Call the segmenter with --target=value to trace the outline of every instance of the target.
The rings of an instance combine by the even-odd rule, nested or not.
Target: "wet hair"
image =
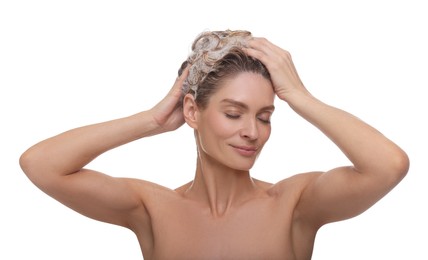
[[[190,66],[189,70],[189,74],[183,85],[182,92],[182,97],[189,93],[193,95],[198,106],[202,109],[206,108],[209,99],[216,91],[226,81],[243,72],[249,72],[261,74],[265,78],[270,80],[269,72],[262,62],[246,54],[241,48],[247,47],[247,43],[252,37],[250,32],[240,30],[236,31],[228,30],[223,31],[207,31],[200,34],[194,41],[192,45],[191,52],[186,61],[184,61],[178,73],[180,75],[187,66]]]

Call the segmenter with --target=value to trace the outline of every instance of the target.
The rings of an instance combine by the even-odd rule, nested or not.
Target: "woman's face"
[[[274,98],[275,96],[271,82],[258,73],[242,72],[235,77],[225,82],[210,98],[206,108],[198,112],[197,123],[197,134],[200,156],[203,158],[216,161],[228,167],[239,170],[248,170],[253,166],[255,161],[269,137],[271,132],[270,118],[274,110]]]

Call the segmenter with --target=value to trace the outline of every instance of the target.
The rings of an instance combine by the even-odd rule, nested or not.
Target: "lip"
[[[257,147],[249,146],[239,146],[231,145],[234,149],[236,151],[241,155],[248,157],[253,156],[257,153],[258,149]]]

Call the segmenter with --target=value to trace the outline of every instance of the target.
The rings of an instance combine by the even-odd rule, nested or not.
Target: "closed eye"
[[[271,122],[269,117],[269,119],[265,119],[260,117],[257,119],[259,120],[263,123],[266,124],[270,124]]]
[[[257,119],[261,122],[265,124],[269,124],[271,123],[270,116],[271,115],[267,116],[263,115],[264,116],[258,116]],[[225,116],[230,119],[238,119],[242,116],[239,114],[225,113]]]
[[[240,115],[238,114],[233,114],[225,113],[225,115],[227,118],[234,119],[239,119],[240,117]]]
[[[264,112],[260,114],[259,114],[257,118],[259,120],[263,123],[268,124],[272,123],[271,122],[271,120],[272,112]]]

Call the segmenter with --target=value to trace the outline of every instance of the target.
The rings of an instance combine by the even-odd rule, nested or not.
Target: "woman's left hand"
[[[308,93],[301,80],[296,70],[289,52],[273,44],[264,38],[258,38],[256,37],[249,41],[249,47],[244,49],[247,54],[261,61],[266,66],[270,73],[275,92],[280,99],[288,102],[290,96],[296,93]]]

